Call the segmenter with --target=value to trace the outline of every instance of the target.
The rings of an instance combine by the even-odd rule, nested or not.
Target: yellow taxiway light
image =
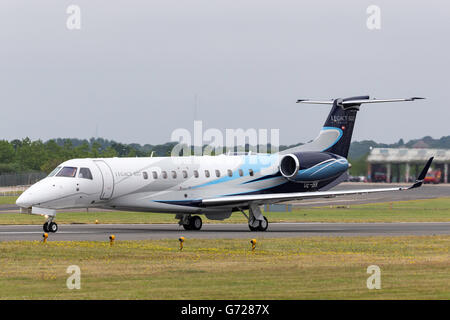
[[[45,233],[42,235],[43,239],[43,243],[46,243],[48,237],[48,233]]]
[[[110,235],[109,239],[110,241],[110,245],[111,247],[114,243],[115,237],[115,235]]]
[[[252,251],[254,251],[256,247],[256,241],[257,243],[256,239],[251,239],[250,243],[252,244]]]
[[[185,238],[184,237],[180,237],[179,239],[180,245],[180,252],[183,248],[183,244],[185,240]]]

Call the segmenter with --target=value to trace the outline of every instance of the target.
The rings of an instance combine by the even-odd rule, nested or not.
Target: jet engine
[[[279,165],[279,169],[282,176],[291,181],[298,182],[307,182],[325,180],[337,177],[346,171],[350,167],[347,159],[331,153],[325,152],[297,152],[299,153],[288,154],[282,157]]]

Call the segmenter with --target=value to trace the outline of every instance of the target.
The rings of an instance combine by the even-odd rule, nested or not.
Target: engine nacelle
[[[325,180],[333,178],[338,176],[345,172],[350,167],[347,159],[331,153],[317,152],[297,152],[299,153],[288,154],[282,157],[279,167],[280,173],[286,178],[291,181],[298,182],[307,182]]]

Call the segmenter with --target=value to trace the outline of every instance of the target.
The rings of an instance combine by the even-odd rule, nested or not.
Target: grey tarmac
[[[115,235],[116,241],[125,240],[139,240],[178,239],[181,235],[187,239],[202,238],[200,239],[265,238],[294,237],[329,236],[395,236],[418,235],[450,235],[450,222],[420,222],[415,223],[272,223],[266,232],[251,232],[246,224],[204,224],[201,231],[187,231],[177,224],[84,224],[59,225],[58,233],[49,233],[48,241],[58,240],[63,241],[107,241],[111,234]],[[2,225],[0,229],[0,241],[33,240],[41,240],[43,234],[42,225],[18,225],[10,226]]]

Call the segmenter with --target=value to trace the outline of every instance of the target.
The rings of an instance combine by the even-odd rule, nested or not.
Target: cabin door
[[[114,189],[114,180],[113,173],[111,169],[105,161],[101,160],[94,160],[95,163],[100,170],[102,175],[103,184],[102,191],[100,197],[101,200],[109,200],[112,196]]]

